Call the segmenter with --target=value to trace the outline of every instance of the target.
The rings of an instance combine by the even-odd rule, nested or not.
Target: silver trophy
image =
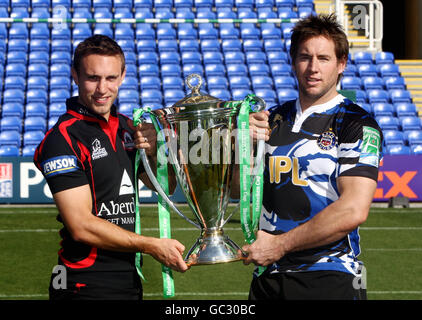
[[[150,167],[147,156],[142,152],[141,157],[145,169],[156,190],[176,213],[201,230],[200,236],[185,257],[185,261],[192,265],[204,265],[222,263],[241,260],[241,248],[224,233],[223,227],[235,210],[226,219],[225,215],[229,202],[233,168],[235,164],[236,139],[234,134],[237,124],[236,120],[239,112],[240,101],[223,101],[217,98],[199,92],[202,82],[201,76],[193,74],[186,79],[186,83],[192,92],[173,106],[151,111],[151,116],[155,117],[161,128],[157,135],[157,139],[165,139],[166,153],[168,161],[171,163],[179,185],[191,210],[190,217],[180,211],[163,191]],[[265,109],[265,103],[260,97],[254,97],[254,110],[259,111]]]

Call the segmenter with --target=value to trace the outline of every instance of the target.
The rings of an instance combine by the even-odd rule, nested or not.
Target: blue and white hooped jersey
[[[269,122],[272,130],[270,138],[266,145],[265,160],[263,208],[260,220],[260,228],[274,234],[284,233],[306,222],[330,204],[339,198],[336,180],[339,176],[362,176],[377,180],[378,174],[378,165],[381,158],[382,132],[375,120],[366,111],[343,96],[339,95],[327,103],[310,107],[302,113],[299,101],[290,101],[282,105],[271,108]],[[269,268],[270,272],[333,270],[357,274],[360,262],[356,259],[360,252],[358,228],[344,238],[327,245],[298,252],[289,253]]]

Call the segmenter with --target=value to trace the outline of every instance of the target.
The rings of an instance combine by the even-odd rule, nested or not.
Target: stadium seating
[[[292,72],[289,50],[293,23],[197,23],[138,23],[134,24],[101,22],[95,23],[81,21],[60,29],[45,23],[18,23],[0,24],[0,88],[2,92],[0,122],[1,133],[11,131],[20,134],[19,140],[15,140],[19,155],[31,155],[34,149],[23,136],[34,130],[45,131],[53,126],[58,118],[66,110],[65,99],[78,93],[77,86],[72,82],[70,69],[73,52],[80,41],[93,34],[106,34],[115,39],[123,48],[126,61],[126,76],[116,101],[120,111],[130,117],[133,108],[139,105],[148,105],[154,108],[168,105],[180,99],[187,92],[183,78],[192,73],[199,73],[205,78],[202,90],[224,100],[241,99],[248,93],[253,92],[265,98],[268,107],[298,97],[297,83]],[[297,19],[316,12],[313,0],[94,0],[4,0],[0,6],[0,17],[24,18],[28,17],[49,18],[56,14],[52,8],[61,5],[69,9],[66,13],[68,18],[91,19],[109,18],[120,19],[132,18],[143,19],[154,18],[165,19],[174,18],[231,19],[268,18]],[[407,138],[406,132],[413,132],[417,126],[417,110],[392,53],[388,52],[373,53],[362,51],[350,55],[349,61],[340,84],[341,89],[356,90],[357,100],[363,108],[377,117],[383,130],[398,130],[399,136],[403,135],[402,144],[418,150]],[[0,149],[0,154],[16,154],[16,149]]]

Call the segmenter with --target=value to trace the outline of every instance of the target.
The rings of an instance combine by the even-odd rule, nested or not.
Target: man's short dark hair
[[[73,67],[79,75],[79,70],[82,59],[86,56],[93,54],[108,56],[120,56],[122,64],[122,74],[125,69],[125,57],[123,52],[121,48],[117,43],[117,42],[107,36],[103,35],[94,35],[87,38],[78,44],[74,52]]]
[[[335,51],[337,60],[345,59],[347,62],[349,51],[349,43],[346,35],[343,30],[342,26],[338,23],[335,14],[325,15],[324,13],[319,15],[312,15],[297,22],[293,29],[291,40],[290,54],[293,64],[294,64],[299,46],[300,44],[309,39],[315,37],[322,36],[333,41],[335,45]]]

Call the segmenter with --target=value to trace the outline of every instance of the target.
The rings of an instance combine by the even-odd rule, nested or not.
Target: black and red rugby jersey
[[[60,117],[54,127],[46,133],[44,140],[38,146],[34,155],[34,163],[43,174],[53,194],[63,190],[89,184],[92,197],[92,214],[97,216],[130,231],[134,231],[135,219],[135,199],[134,162],[136,151],[132,137],[132,131],[127,123],[128,118],[122,114],[118,114],[113,104],[108,122],[101,116],[92,113],[77,101],[77,97],[73,97],[67,100],[67,112]],[[134,271],[135,254],[109,251],[95,248],[83,243],[74,241],[65,227],[59,232],[63,240],[59,252],[59,263],[67,266],[69,270],[81,272],[88,271]],[[62,222],[59,215],[58,220]]]

